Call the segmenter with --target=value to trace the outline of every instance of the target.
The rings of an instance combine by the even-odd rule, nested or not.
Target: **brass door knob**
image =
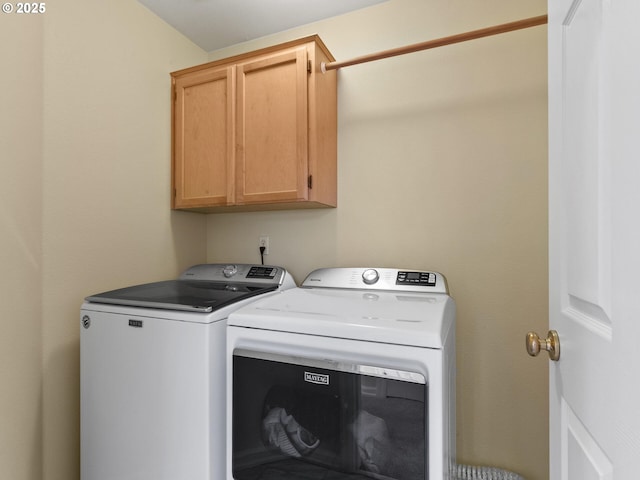
[[[546,339],[542,339],[534,332],[528,332],[526,335],[526,348],[529,355],[533,356],[537,356],[541,350],[546,350],[549,354],[549,358],[553,361],[558,361],[560,357],[560,342],[558,334],[556,330],[550,330]]]

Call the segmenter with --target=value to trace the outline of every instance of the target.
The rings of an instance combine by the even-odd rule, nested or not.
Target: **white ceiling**
[[[211,51],[338,15],[379,3],[386,0],[137,0],[206,51]]]

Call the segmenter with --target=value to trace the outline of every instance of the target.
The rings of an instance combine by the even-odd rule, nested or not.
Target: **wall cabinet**
[[[172,109],[173,123],[172,208],[206,212],[331,207],[336,207],[337,119],[337,88],[335,71],[321,72],[321,63],[334,60],[318,36],[312,36],[299,40],[172,73],[173,104]]]

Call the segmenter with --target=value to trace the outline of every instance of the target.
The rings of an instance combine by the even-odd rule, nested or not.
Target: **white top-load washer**
[[[442,480],[452,478],[455,455],[455,303],[449,295],[445,278],[440,273],[386,268],[333,268],[317,270],[308,275],[301,286],[251,304],[232,313],[228,319],[227,342],[227,427],[230,443],[227,453],[227,479],[246,480],[297,478],[329,478],[336,480],[367,478],[403,480]]]
[[[256,300],[296,286],[291,275],[282,267],[259,265],[202,264],[189,268],[178,279],[124,288],[87,297],[81,309],[81,480],[218,480],[225,476],[226,423],[225,418],[225,357],[226,319],[231,312]]]

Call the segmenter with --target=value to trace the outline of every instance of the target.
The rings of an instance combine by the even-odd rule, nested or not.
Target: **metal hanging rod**
[[[545,24],[548,22],[548,15],[543,15],[521,20],[454,35],[411,45],[388,50],[355,58],[350,60],[339,62],[321,63],[321,71],[324,73],[329,70],[333,70],[349,66],[406,54],[424,50],[467,41]]]

